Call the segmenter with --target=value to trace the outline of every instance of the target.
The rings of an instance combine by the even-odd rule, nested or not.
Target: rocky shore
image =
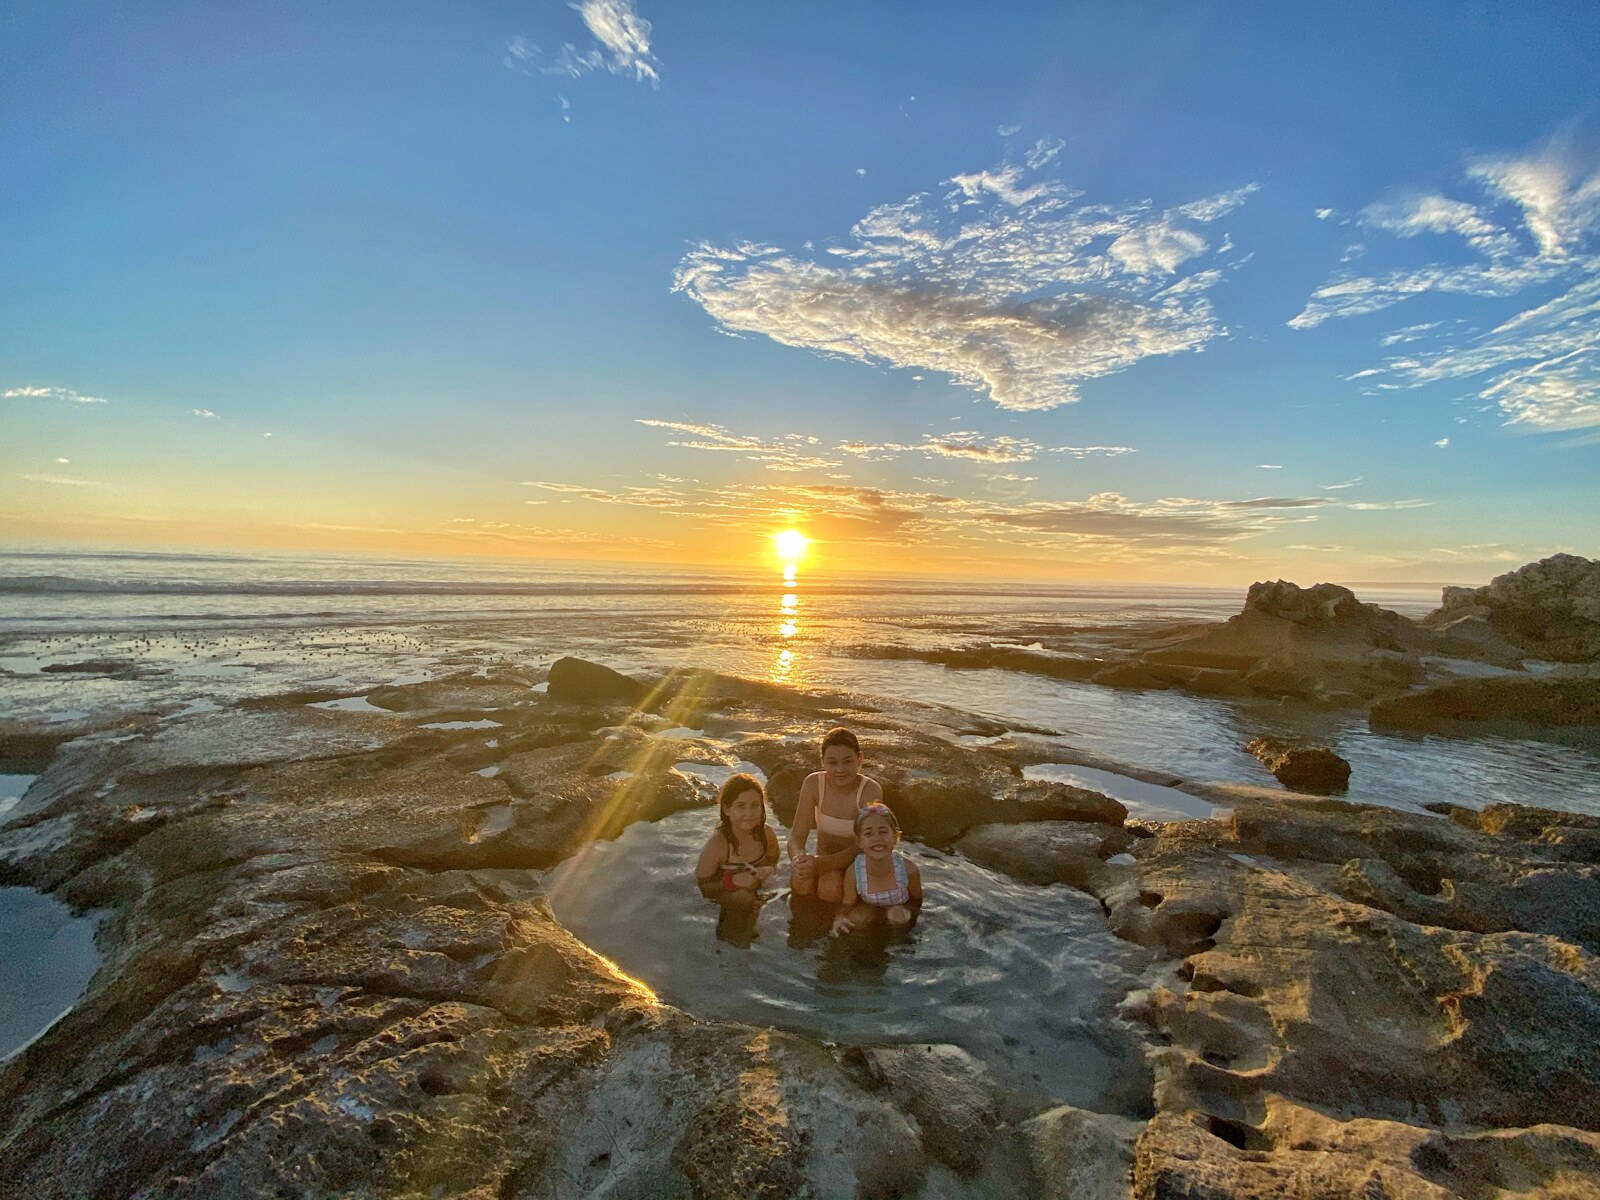
[[[521,1197],[1035,1196],[1097,1198],[1598,1196],[1600,1184],[1600,820],[1500,804],[1479,812],[1441,795],[1436,814],[1405,813],[1293,793],[1169,780],[1220,806],[1215,820],[1148,823],[1093,790],[1024,780],[1041,740],[948,710],[815,694],[700,674],[632,683],[569,660],[544,677],[507,671],[380,689],[346,710],[311,706],[340,697],[294,693],[157,725],[136,720],[67,741],[32,725],[0,728],[0,769],[43,772],[0,828],[0,883],[33,887],[100,914],[101,969],[74,1011],[0,1070],[0,1174],[10,1194],[38,1197],[434,1196]],[[843,719],[859,729],[908,835],[1038,886],[1067,885],[1097,897],[1112,932],[1149,950],[1155,966],[1121,1012],[1145,1043],[1151,1092],[1138,1117],[1046,1104],[1007,1090],[967,1051],[948,1045],[830,1045],[776,1030],[707,1021],[669,1006],[563,929],[545,901],[540,874],[592,839],[711,800],[708,789],[674,763],[758,764],[780,816],[790,816],[816,731]]]

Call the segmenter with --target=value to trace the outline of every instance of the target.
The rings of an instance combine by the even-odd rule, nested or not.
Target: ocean
[[[995,667],[953,668],[896,654],[1012,646],[1069,656],[1088,653],[1135,630],[1230,617],[1242,606],[1244,588],[1071,584],[827,574],[800,567],[766,572],[482,560],[424,561],[357,557],[10,550],[0,560],[0,718],[59,723],[124,712],[157,712],[169,718],[222,708],[250,696],[308,688],[350,691],[502,663],[537,670],[570,653],[638,674],[691,665],[800,687],[938,703],[1015,724],[1056,729],[1064,746],[1192,780],[1276,783],[1244,746],[1255,735],[1306,737],[1330,746],[1353,764],[1350,798],[1410,808],[1440,799],[1477,806],[1504,800],[1600,814],[1600,758],[1592,750],[1510,738],[1399,737],[1372,733],[1361,713],[1331,712],[1289,702],[1228,700],[1167,691],[1129,691]],[[1358,589],[1359,598],[1417,617],[1438,604],[1437,589]]]

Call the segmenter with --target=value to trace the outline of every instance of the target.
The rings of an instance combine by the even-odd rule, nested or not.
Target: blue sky
[[[1600,7],[1591,4],[1107,5],[683,5],[556,2],[509,5],[12,5],[0,43],[0,220],[0,538],[8,542],[258,546],[739,563],[759,561],[772,531],[794,523],[840,568],[1234,582],[1260,578],[1476,581],[1557,549],[1595,556],[1600,525],[1600,113]]]

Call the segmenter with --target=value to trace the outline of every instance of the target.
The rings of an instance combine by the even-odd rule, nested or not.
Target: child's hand
[[[840,913],[834,920],[830,936],[837,937],[850,932],[854,929],[854,923],[846,913]]]
[[[887,920],[890,925],[897,928],[902,928],[909,925],[912,915],[906,906],[896,905],[889,908],[886,913]]]
[[[742,890],[753,889],[759,880],[756,872],[747,870],[731,875],[731,881],[735,888]]]
[[[776,872],[776,867],[762,867],[756,869],[754,873],[757,885],[763,884],[773,877]]]

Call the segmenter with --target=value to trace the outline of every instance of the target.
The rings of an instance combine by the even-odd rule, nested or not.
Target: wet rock
[[[1127,816],[1126,806],[1113,798],[1092,790],[1068,784],[1046,781],[1027,781],[1010,788],[995,807],[993,820],[1026,821],[1077,821],[1121,825]]]
[[[1424,618],[1424,624],[1447,631],[1464,619],[1481,618],[1497,633],[1530,657],[1565,662],[1594,662],[1600,655],[1600,561],[1559,553],[1500,576],[1481,588],[1445,588],[1439,608]]]
[[[1092,1112],[1063,1105],[1041,1114],[1020,1127],[1031,1154],[1034,1168],[1036,1195],[1043,1200],[1127,1200],[1135,1145],[1144,1124],[1126,1118]]]
[[[1248,749],[1288,788],[1315,793],[1327,793],[1347,790],[1351,764],[1328,748],[1301,746],[1270,738],[1255,738],[1248,745]]]
[[[987,1158],[1001,1120],[994,1087],[985,1068],[958,1046],[928,1044],[890,1047],[863,1047],[851,1052],[874,1086],[886,1089],[916,1121],[921,1131],[925,1156],[967,1176],[975,1173]]]
[[[1374,704],[1368,718],[1374,731],[1430,732],[1451,735],[1560,736],[1564,733],[1600,743],[1600,677],[1587,675],[1460,680]]]
[[[601,664],[568,656],[557,659],[550,668],[548,678],[548,693],[551,698],[569,703],[586,705],[618,703],[632,705],[641,705],[651,690],[644,684]]]
[[[955,843],[955,848],[976,863],[1026,882],[1042,884],[1062,883],[1099,894],[1119,875],[1118,868],[1107,866],[1105,859],[1128,850],[1135,840],[1131,833],[1118,827],[1070,821],[1039,821],[1022,824],[986,824],[971,829]]]

